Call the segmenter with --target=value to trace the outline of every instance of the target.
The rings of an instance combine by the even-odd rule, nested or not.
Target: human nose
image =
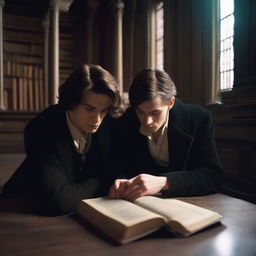
[[[93,118],[92,118],[94,123],[99,123],[101,120],[101,116],[100,112],[95,112],[93,116]]]
[[[145,116],[143,122],[144,120],[144,125],[148,125],[152,123],[153,121],[152,117],[150,116]]]

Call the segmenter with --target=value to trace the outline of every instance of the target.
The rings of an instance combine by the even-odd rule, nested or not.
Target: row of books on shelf
[[[43,80],[43,68],[40,66],[32,64],[25,64],[13,61],[7,61],[5,62],[4,63],[4,72],[5,76],[10,76],[26,78],[30,78]]]
[[[45,99],[44,84],[42,79],[36,79],[22,78],[12,77],[11,80],[11,84],[9,88],[5,88],[4,93],[4,100],[6,109],[16,111],[38,111],[44,108],[45,105],[44,100]]]

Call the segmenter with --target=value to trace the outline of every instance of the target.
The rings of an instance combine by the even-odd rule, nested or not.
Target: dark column
[[[50,21],[49,28],[50,26],[49,35],[49,103],[54,105],[57,101],[58,90],[59,82],[59,0],[51,0],[50,3]]]
[[[123,88],[124,92],[128,92],[129,90],[129,85],[134,75],[133,71],[134,61],[134,36],[135,24],[134,19],[135,21],[136,0],[126,0],[125,3],[125,7],[123,19],[123,50],[124,48],[123,55]]]
[[[94,23],[94,18],[95,12],[99,5],[98,0],[90,0],[86,2],[85,24],[85,39],[84,46],[83,46],[85,49],[85,61],[88,63],[92,63],[93,61],[93,29],[95,29],[93,25]]]
[[[47,106],[49,105],[49,12],[47,12],[44,19],[43,23],[44,31],[44,93],[45,97],[44,101],[44,105]]]
[[[256,26],[256,14],[255,16],[256,8],[256,1],[252,0],[235,0],[235,22],[234,45],[234,86],[236,87],[238,86],[256,84],[256,34],[255,30]]]
[[[0,110],[4,110],[5,109],[4,102],[4,90],[3,73],[3,25],[2,12],[4,4],[4,0],[0,0]]]
[[[113,57],[113,73],[118,80],[120,85],[120,91],[122,94],[123,90],[123,52],[122,54],[123,49],[122,30],[122,21],[124,4],[122,0],[116,0],[111,3],[111,5],[114,16],[114,21],[113,26],[114,24],[113,35],[114,54]]]

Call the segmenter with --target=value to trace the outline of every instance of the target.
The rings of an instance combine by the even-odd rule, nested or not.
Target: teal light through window
[[[222,91],[227,90],[231,90],[233,86],[234,80],[234,51],[233,47],[234,29],[234,0],[220,0],[220,88]]]

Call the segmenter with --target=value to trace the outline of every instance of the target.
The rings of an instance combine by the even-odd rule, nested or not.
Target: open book
[[[188,236],[220,220],[222,216],[216,212],[175,199],[164,199],[152,196],[147,196],[136,199],[133,203],[122,199],[111,199],[107,197],[94,198],[94,199],[81,200],[78,207],[78,213],[102,231],[113,239],[122,244],[127,243],[144,236],[157,230],[164,226],[170,229],[172,232],[177,233],[183,236]]]

